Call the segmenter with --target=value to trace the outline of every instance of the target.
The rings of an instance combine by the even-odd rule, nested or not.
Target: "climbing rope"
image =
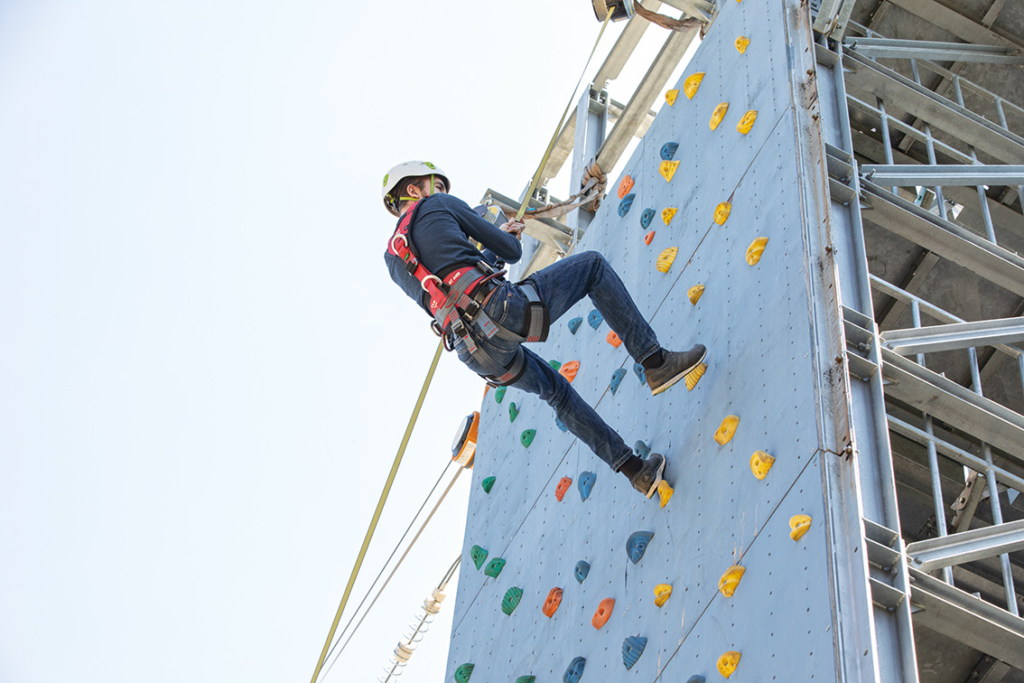
[[[406,449],[443,350],[443,343],[439,343],[419,395],[383,490],[367,531],[336,614],[311,679],[311,683],[316,683],[346,605],[377,525]]]

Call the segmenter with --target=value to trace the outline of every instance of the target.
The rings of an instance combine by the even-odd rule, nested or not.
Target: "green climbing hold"
[[[523,594],[523,589],[516,587],[511,587],[505,594],[502,601],[501,608],[503,613],[510,616],[519,604]]]
[[[495,401],[500,404],[504,397],[507,387],[503,386],[497,388],[495,392]]]
[[[521,437],[521,442],[524,447],[529,447],[534,439],[537,430],[529,429],[522,432]]]
[[[471,549],[470,556],[475,565],[478,570],[482,567],[488,555],[488,551],[477,545],[474,545]]]
[[[471,663],[465,663],[458,667],[454,675],[454,677],[457,683],[468,683],[475,665]]]
[[[496,476],[492,476],[485,478],[482,482],[482,486],[486,493],[490,493],[491,490],[496,480]]]
[[[509,408],[509,416],[510,422],[514,422],[518,416],[519,412],[518,408],[514,402],[511,402]]]
[[[505,565],[506,560],[501,558],[493,558],[484,570],[485,575],[493,578],[497,578]]]
[[[531,675],[526,676],[521,676],[516,679],[516,683],[535,683],[536,677]]]
[[[549,361],[548,362],[549,366],[556,371],[558,371],[561,367],[561,363],[557,361],[553,360]]]

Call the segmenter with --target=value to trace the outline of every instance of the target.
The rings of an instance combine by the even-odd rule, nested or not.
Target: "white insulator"
[[[399,642],[394,651],[396,659],[402,662],[408,662],[414,652],[415,648],[410,646],[403,642]]]

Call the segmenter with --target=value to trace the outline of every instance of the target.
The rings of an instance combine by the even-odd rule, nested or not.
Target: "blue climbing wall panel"
[[[587,659],[580,681],[721,679],[716,663],[726,651],[740,653],[733,680],[836,680],[836,662],[817,404],[819,394],[812,364],[809,290],[790,65],[793,50],[807,49],[807,36],[790,34],[785,15],[799,6],[786,0],[720,0],[721,12],[683,77],[705,73],[692,100],[683,92],[660,113],[624,169],[635,180],[633,206],[619,216],[618,178],[577,250],[599,250],[619,272],[666,348],[685,349],[698,340],[709,347],[708,370],[691,391],[681,383],[656,398],[641,382],[625,349],[607,343],[608,323],[569,330],[570,318],[587,319],[593,305],[584,300],[553,325],[548,343],[534,347],[545,359],[581,363],[572,385],[630,444],[641,440],[670,459],[665,475],[676,491],[663,509],[657,497],[646,501],[557,423],[551,409],[537,398],[511,387],[498,405],[493,391],[485,396],[449,654],[448,681],[461,664],[472,663],[475,683],[502,683],[533,675],[538,683],[559,682],[576,657]],[[507,561],[499,577],[488,577],[468,559],[474,544]],[[627,539],[637,531],[654,532],[644,555],[635,565],[626,554]],[[719,578],[734,564],[746,569],[731,598],[719,592]],[[633,635],[648,639],[640,658],[627,670],[622,643]],[[776,458],[766,477],[756,478],[749,463],[756,450]],[[659,172],[663,145],[678,142],[671,181]],[[733,439],[722,445],[714,437],[725,417],[740,417]],[[610,619],[598,630],[590,622],[605,598],[616,600]],[[502,600],[509,588],[522,588],[522,599],[510,616],[502,612]],[[808,514],[811,528],[797,541],[790,537],[790,519]],[[562,588],[562,602],[551,618],[541,612],[550,590]],[[679,250],[667,273],[655,269],[658,255],[671,246]],[[759,237],[769,238],[759,262],[748,264],[747,249]],[[576,484],[584,471],[597,474],[586,501]],[[756,122],[746,135],[736,129],[747,110],[757,110]],[[714,109],[725,101],[729,109],[715,131],[708,126]],[[672,585],[672,594],[662,606],[655,605],[655,586]],[[573,573],[580,559],[591,565],[582,584]],[[732,204],[723,224],[713,219],[720,203]],[[619,368],[627,371],[614,395],[608,385]],[[555,489],[565,476],[574,480],[559,502]],[[525,429],[537,430],[533,443],[524,448],[519,437]],[[705,288],[696,304],[687,295],[696,284]],[[742,35],[751,41],[742,55],[734,43]],[[490,475],[496,478],[489,494],[479,484]],[[648,228],[640,223],[646,209],[655,211]],[[520,411],[513,425],[508,418],[511,401]],[[678,209],[666,224],[662,211]]]

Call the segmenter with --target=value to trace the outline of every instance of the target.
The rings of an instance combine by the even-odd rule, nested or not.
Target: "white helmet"
[[[384,176],[382,194],[385,207],[392,215],[399,216],[397,198],[390,197],[391,193],[402,179],[408,177],[430,176],[439,177],[444,183],[446,192],[450,192],[450,181],[443,171],[432,163],[424,161],[408,161],[395,166]]]

